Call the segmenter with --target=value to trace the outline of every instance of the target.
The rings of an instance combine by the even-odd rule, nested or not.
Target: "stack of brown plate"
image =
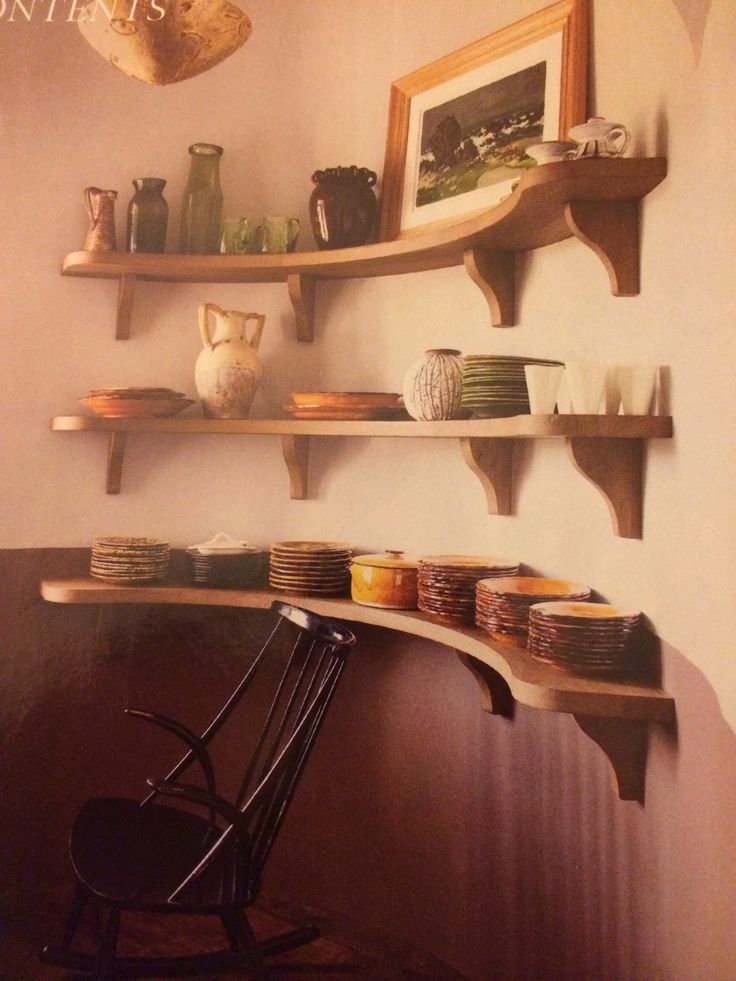
[[[350,547],[344,543],[312,541],[285,541],[271,545],[269,580],[271,586],[279,591],[328,596],[346,595],[350,588],[350,562],[352,553]]]
[[[551,600],[588,600],[591,590],[586,586],[562,580],[539,577],[512,577],[478,581],[476,595],[476,624],[491,633],[498,633],[526,641],[529,619],[529,610],[532,605]]]
[[[477,581],[495,577],[510,577],[518,574],[520,564],[488,557],[465,555],[440,555],[421,558],[418,563],[418,605],[419,609],[445,621],[460,624],[473,624],[475,611],[476,589]]]
[[[165,578],[169,568],[170,548],[169,543],[155,538],[141,537],[114,537],[95,537],[92,546],[90,572],[93,577],[121,584],[132,585],[158,581]]]
[[[228,554],[203,553],[194,545],[186,550],[187,561],[189,568],[190,578],[193,583],[206,587],[252,589],[264,584],[268,553],[262,549],[252,548],[244,548],[240,552]]]
[[[401,402],[399,393],[367,392],[297,392],[291,393],[291,401],[281,406],[286,414],[295,419],[355,420],[385,420],[410,418]]]
[[[630,668],[634,645],[641,619],[640,611],[625,611],[603,603],[583,602],[545,602],[533,606],[530,611],[529,624],[529,650],[534,657],[560,668],[582,673],[599,674],[619,674]]]
[[[92,411],[101,416],[114,418],[159,417],[173,416],[194,402],[183,394],[167,388],[145,387],[123,387],[92,390],[79,401]]]

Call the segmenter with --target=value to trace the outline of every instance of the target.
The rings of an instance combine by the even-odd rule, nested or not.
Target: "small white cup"
[[[565,364],[565,376],[573,414],[595,414],[599,413],[604,392],[607,369],[605,365],[596,362],[586,361],[572,361]]]
[[[535,414],[550,415],[554,413],[561,379],[564,373],[564,365],[525,365],[524,369],[531,413]]]
[[[608,415],[618,415],[621,405],[621,396],[618,373],[620,366],[616,365],[607,367],[604,386],[604,413]]]
[[[616,366],[616,374],[624,415],[646,415],[651,414],[655,395],[658,366],[649,364],[629,364]]]

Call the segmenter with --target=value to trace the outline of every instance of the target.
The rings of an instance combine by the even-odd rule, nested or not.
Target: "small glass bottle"
[[[168,205],[162,193],[167,181],[160,178],[141,178],[133,180],[135,192],[128,206],[127,219],[127,248],[129,252],[156,253],[163,253],[165,248],[168,214]]]
[[[219,164],[223,149],[213,144],[197,143],[189,147],[190,159],[190,171],[182,202],[179,244],[179,253],[184,254],[213,254],[219,251],[223,197],[220,185]]]

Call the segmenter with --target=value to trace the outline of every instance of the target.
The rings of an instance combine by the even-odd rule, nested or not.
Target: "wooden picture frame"
[[[492,207],[509,194],[515,181],[532,162],[523,152],[523,146],[544,139],[566,139],[569,127],[586,120],[588,39],[588,0],[560,0],[534,14],[495,32],[392,83],[381,202],[380,240],[389,241],[448,225]]]

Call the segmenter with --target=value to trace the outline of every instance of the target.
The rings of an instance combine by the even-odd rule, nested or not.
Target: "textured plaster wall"
[[[303,219],[302,248],[311,248],[306,207],[315,168],[353,163],[382,170],[390,81],[539,8],[541,3],[488,0],[350,0],[253,0],[247,6],[255,31],[242,51],[200,78],[164,88],[150,88],[113,70],[64,21],[0,22],[3,80],[0,103],[4,158],[1,320],[4,337],[2,414],[4,546],[81,545],[98,532],[158,534],[184,546],[222,529],[257,543],[292,537],[346,538],[359,549],[405,548],[408,552],[467,551],[516,555],[537,570],[588,582],[612,601],[642,607],[657,631],[706,672],[732,725],[736,722],[730,579],[734,546],[732,420],[734,198],[727,137],[734,123],[732,4],[648,2],[645,19],[636,0],[594,0],[590,110],[630,125],[635,155],[667,154],[670,176],[643,204],[642,291],[638,298],[612,298],[599,260],[573,240],[530,254],[523,263],[518,328],[493,331],[482,296],[459,269],[319,287],[316,338],[312,346],[296,342],[284,286],[140,286],[131,341],[114,342],[112,328],[116,284],[59,278],[62,255],[81,246],[86,226],[81,190],[89,184],[120,189],[119,234],[133,177],[153,173],[167,178],[173,243],[190,142],[209,139],[225,146],[222,175],[227,214],[290,213]],[[675,417],[676,439],[651,444],[647,462],[643,542],[614,539],[605,506],[594,489],[572,471],[561,444],[535,444],[525,458],[515,517],[487,517],[482,491],[452,443],[338,440],[314,447],[311,501],[290,502],[277,439],[139,437],[130,441],[121,497],[104,495],[105,440],[94,435],[52,434],[47,423],[52,414],[79,412],[77,398],[93,386],[163,384],[193,393],[192,369],[199,347],[195,310],[204,301],[265,312],[265,380],[252,412],[269,416],[295,387],[398,389],[405,369],[425,348],[442,344],[465,351],[651,361],[667,366],[666,406]]]
[[[400,546],[413,553],[464,551],[517,556],[536,571],[587,582],[612,601],[640,606],[666,644],[664,683],[678,699],[678,743],[658,733],[652,747],[646,809],[617,803],[609,793],[599,755],[566,718],[522,712],[512,735],[478,736],[498,720],[466,715],[465,695],[456,729],[442,722],[442,764],[469,753],[475,792],[462,800],[471,833],[479,837],[496,815],[521,856],[552,851],[544,833],[580,835],[587,855],[578,876],[574,850],[563,861],[570,892],[582,887],[586,908],[603,911],[587,923],[588,964],[600,966],[618,944],[612,978],[725,981],[732,977],[733,752],[717,710],[736,727],[733,603],[734,357],[732,265],[736,220],[728,136],[734,130],[733,4],[649,0],[594,0],[590,110],[629,124],[637,155],[667,154],[670,175],[643,203],[641,296],[613,299],[599,260],[572,240],[529,255],[521,266],[520,327],[491,330],[484,299],[460,269],[319,287],[315,343],[297,344],[284,286],[140,286],[131,341],[113,341],[114,283],[60,278],[62,256],[82,245],[86,224],[81,190],[90,183],[120,189],[118,232],[134,176],[167,177],[174,240],[190,142],[209,139],[226,147],[221,170],[228,214],[293,213],[303,220],[302,248],[311,247],[306,208],[315,168],[354,163],[382,170],[389,85],[398,77],[543,6],[530,0],[247,0],[255,31],[242,52],[200,78],[164,89],[150,89],[111,70],[64,22],[0,23],[0,126],[3,148],[0,326],[2,332],[1,497],[6,605],[21,564],[12,550],[84,545],[97,533],[164,535],[179,547],[224,530],[257,543],[295,537],[348,539],[360,552]],[[136,384],[167,385],[193,393],[193,364],[198,352],[197,305],[206,300],[268,316],[262,349],[266,373],[253,414],[268,416],[296,387],[398,389],[405,369],[425,348],[442,345],[470,352],[653,361],[667,366],[665,401],[675,420],[675,438],[648,447],[643,541],[615,539],[602,498],[572,470],[562,445],[541,443],[525,451],[514,517],[488,517],[482,491],[452,443],[340,439],[313,448],[310,501],[292,503],[277,439],[131,438],[120,497],[104,495],[105,441],[92,434],[50,433],[49,417],[79,411],[77,398],[93,386]],[[73,683],[57,714],[77,726],[60,730],[75,754],[86,742],[81,727],[101,681],[87,643],[91,612],[32,605],[36,569],[9,605],[3,637],[7,775],[36,770],[25,752],[29,732],[43,759],[59,670]],[[327,874],[347,909],[353,884],[388,833],[410,877],[429,875],[432,815],[427,813],[423,853],[416,868],[402,850],[401,817],[423,798],[412,778],[422,763],[417,745],[409,762],[401,755],[402,732],[427,744],[415,696],[408,723],[397,731],[390,707],[401,705],[401,683],[371,711],[380,713],[379,739],[409,810],[383,815],[366,858],[347,830]],[[493,959],[481,943],[496,902],[476,905],[487,880],[480,874],[461,894],[477,917],[466,933],[438,934],[425,907],[415,929],[476,978]],[[500,893],[504,921],[522,931],[518,910],[537,911],[554,940],[559,909],[572,937],[577,917],[541,861],[527,892]],[[149,680],[145,657],[115,662],[110,711]],[[430,696],[423,669],[440,671],[437,653],[409,645],[407,675]],[[31,875],[67,827],[53,807],[45,837],[35,835]],[[463,833],[455,843],[452,874],[479,869],[481,850]],[[21,854],[24,802],[8,792],[10,850]],[[50,619],[61,647],[23,627],[24,617]],[[367,688],[393,684],[378,662],[368,670]],[[504,969],[511,976],[526,947],[520,931]],[[376,918],[388,906],[378,885],[370,897]],[[411,934],[413,910],[397,902],[403,930]],[[457,800],[451,767],[440,792]],[[380,788],[381,758],[374,759],[370,788]],[[71,788],[60,787],[65,813],[72,813]],[[63,770],[74,757],[54,742]],[[513,883],[513,861],[501,871]]]

